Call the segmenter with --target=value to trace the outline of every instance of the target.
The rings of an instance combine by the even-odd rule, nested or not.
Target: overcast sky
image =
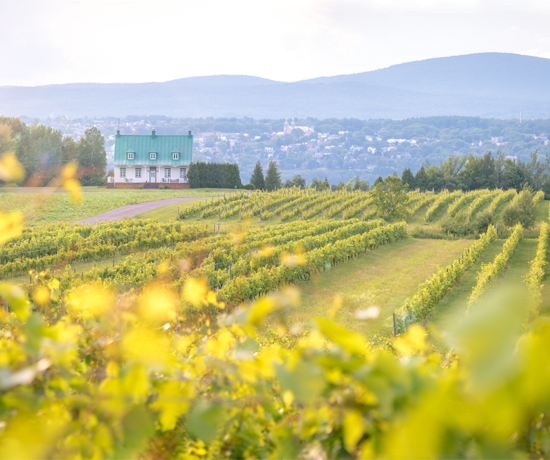
[[[363,72],[401,63],[429,58],[483,52],[507,52],[550,58],[550,0],[544,0],[199,0],[148,1],[110,0],[55,1],[0,0],[0,85],[35,85],[75,82],[136,82],[163,81],[192,76],[225,74],[257,76],[282,81],[295,81],[314,77]]]

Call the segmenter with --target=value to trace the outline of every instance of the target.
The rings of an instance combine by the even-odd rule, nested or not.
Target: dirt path
[[[92,224],[98,222],[103,222],[120,220],[126,217],[132,217],[145,212],[164,206],[186,201],[206,199],[212,197],[183,197],[181,198],[175,198],[152,201],[130,205],[118,208],[105,212],[93,217],[87,218],[72,222],[74,224],[78,223],[81,224]]]

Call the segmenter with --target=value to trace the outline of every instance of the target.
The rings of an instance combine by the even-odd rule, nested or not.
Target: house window
[[[126,168],[120,168],[120,176],[121,178],[125,178],[126,176]]]
[[[136,168],[135,171],[135,177],[137,178],[141,178],[141,168]]]
[[[179,153],[176,152],[172,154],[173,156],[173,160],[178,160],[179,158]]]
[[[186,178],[186,168],[180,168],[180,178]]]
[[[128,151],[127,156],[129,160],[133,160],[134,158],[134,152],[129,152]]]
[[[165,168],[165,178],[171,178],[171,168]]]
[[[150,160],[156,160],[157,154],[158,153],[152,152],[150,154]]]

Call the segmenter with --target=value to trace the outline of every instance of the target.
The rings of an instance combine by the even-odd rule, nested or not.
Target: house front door
[[[157,174],[156,167],[151,167],[150,170],[150,175],[149,182],[152,183],[156,183],[157,181]]]

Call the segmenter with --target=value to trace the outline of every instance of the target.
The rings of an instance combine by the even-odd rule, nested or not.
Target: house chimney
[[[118,136],[120,136],[120,131],[118,128],[116,134]]]
[[[152,137],[155,138],[156,136],[156,132],[154,126],[152,132]]]
[[[192,133],[190,129],[188,132],[188,136],[192,136]]]

